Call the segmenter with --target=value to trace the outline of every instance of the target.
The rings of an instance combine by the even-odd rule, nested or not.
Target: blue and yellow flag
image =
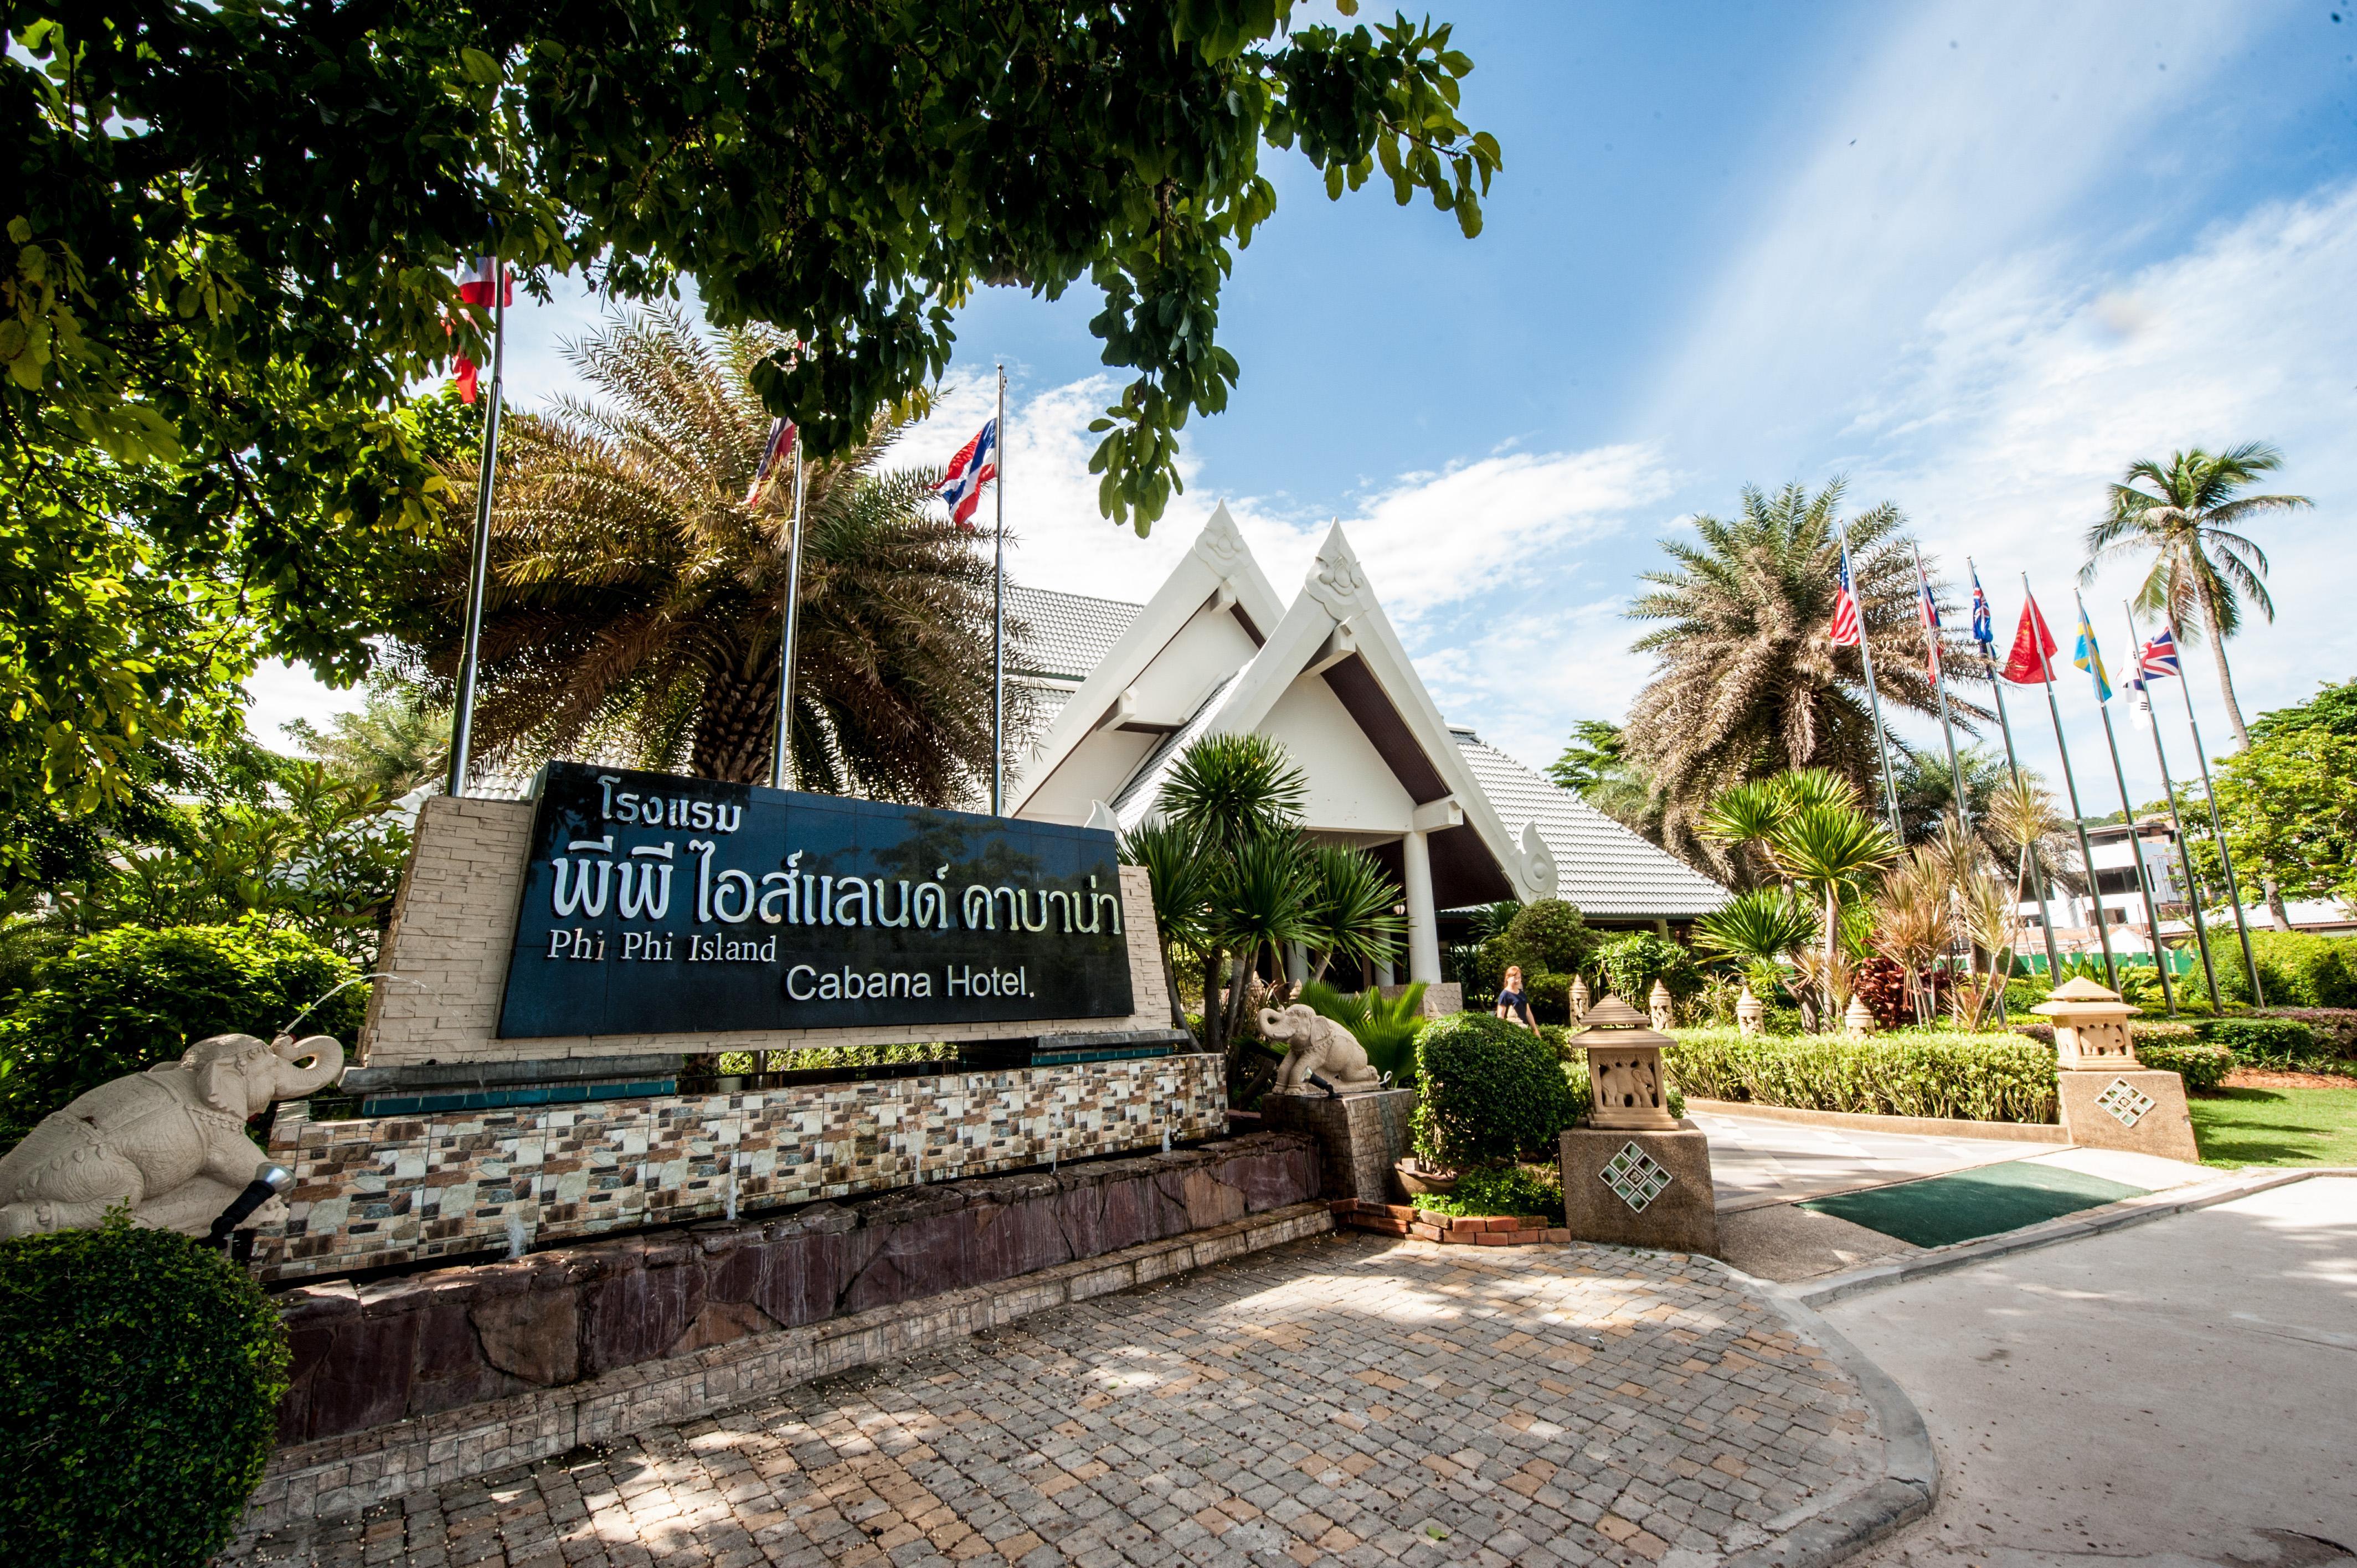
[[[2107,703],[2112,693],[2096,639],[2082,600],[2079,606],[2081,611],[2073,663],[2090,674],[2099,703]]]

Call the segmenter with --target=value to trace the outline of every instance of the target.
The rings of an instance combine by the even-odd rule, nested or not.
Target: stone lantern
[[[1747,1036],[1755,1036],[1760,1033],[1764,1024],[1766,1005],[1752,991],[1747,979],[1743,982],[1740,993],[1735,1005],[1735,1014],[1740,1034]]]
[[[2057,1048],[2058,1107],[2062,1126],[2072,1143],[2193,1162],[2198,1159],[2182,1080],[2177,1073],[2144,1068],[2136,1058],[2127,1020],[2140,1011],[2091,979],[2081,976],[2054,990],[2049,1000],[2030,1010],[2052,1021]]]
[[[1877,1031],[1877,1022],[1875,1015],[1861,993],[1854,993],[1843,1018],[1846,1033],[1853,1036],[1868,1036]]]
[[[1575,973],[1570,985],[1568,1006],[1570,1020],[1575,1026],[1581,1023],[1590,1005],[1591,996],[1583,978]]]
[[[1652,985],[1648,1002],[1648,1011],[1652,1026],[1654,1030],[1666,1031],[1674,1026],[1674,1002],[1663,981],[1658,977]]]
[[[1609,1129],[1673,1129],[1678,1124],[1668,1112],[1661,1049],[1675,1043],[1644,1026],[1648,1021],[1616,997],[1609,996],[1585,1015],[1586,1028],[1569,1043],[1585,1050],[1593,1100],[1590,1125]]]
[[[1669,1112],[1662,1050],[1674,1042],[1648,1026],[1648,1019],[1616,996],[1608,995],[1585,1013],[1583,1029],[1570,1043],[1585,1051],[1593,1102],[1587,1123],[1563,1132],[1559,1148],[1568,1224],[1576,1240],[1714,1254],[1718,1247],[1716,1204],[1706,1137],[1693,1122],[1674,1118]]]

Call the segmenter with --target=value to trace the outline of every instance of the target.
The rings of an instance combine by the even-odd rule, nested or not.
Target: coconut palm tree
[[[1938,703],[1925,672],[1913,560],[1902,514],[1888,501],[1843,521],[1843,483],[1838,478],[1812,496],[1797,483],[1770,494],[1747,487],[1737,517],[1695,519],[1695,541],[1664,540],[1672,567],[1643,575],[1654,586],[1631,607],[1631,618],[1663,623],[1633,645],[1660,658],[1653,679],[1634,702],[1624,736],[1627,758],[1650,776],[1663,809],[1662,841],[1672,851],[1732,870],[1702,842],[1699,821],[1712,800],[1731,785],[1788,768],[1829,767],[1879,799],[1881,786],[1860,652],[1829,641],[1841,538],[1847,537],[1863,625],[1882,703],[1895,709],[1936,715]],[[1986,714],[1951,692],[1950,707],[1966,724]]]
[[[2103,562],[2116,555],[2150,553],[2154,563],[2136,596],[2139,608],[2171,618],[2183,643],[2209,635],[2228,717],[2239,746],[2249,745],[2249,736],[2233,690],[2224,643],[2242,625],[2244,599],[2269,621],[2275,610],[2264,582],[2269,564],[2258,545],[2237,530],[2265,512],[2311,508],[2311,499],[2295,495],[2250,495],[2242,493],[2283,465],[2282,454],[2266,443],[2248,442],[2214,456],[2198,447],[2175,453],[2166,464],[2139,459],[2110,490],[2110,514],[2089,530],[2082,584],[2092,582]]]
[[[547,413],[514,415],[502,428],[476,736],[481,750],[514,763],[589,746],[717,779],[766,780],[777,714],[792,486],[777,482],[757,501],[748,492],[771,427],[748,372],[785,340],[758,327],[704,336],[673,306],[613,319],[565,350],[596,395],[558,399]],[[937,472],[878,467],[916,407],[880,411],[860,447],[808,470],[791,742],[797,784],[804,789],[943,805],[969,798],[991,759],[989,558],[929,505]],[[434,628],[415,648],[421,662],[447,681],[455,665],[469,530],[459,526],[411,596],[414,617]],[[458,510],[471,511],[476,473],[465,463],[449,472]]]

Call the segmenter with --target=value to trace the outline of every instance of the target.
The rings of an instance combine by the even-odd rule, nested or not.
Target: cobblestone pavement
[[[1607,1563],[1696,1568],[1750,1545],[1881,1473],[1881,1440],[1857,1387],[1770,1307],[1703,1261],[1574,1246],[1491,1251],[1352,1235],[1300,1242],[1167,1283],[1056,1312],[956,1348],[786,1391],[770,1402],[403,1500],[306,1534],[240,1542],[223,1562],[237,1564],[886,1564],[1023,1565]]]

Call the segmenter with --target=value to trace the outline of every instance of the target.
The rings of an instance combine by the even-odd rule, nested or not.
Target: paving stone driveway
[[[226,1563],[831,1564],[1173,1564],[1613,1563],[1688,1568],[1767,1541],[1778,1523],[1879,1475],[1882,1444],[1857,1387],[1780,1316],[1706,1262],[1578,1246],[1488,1251],[1347,1235],[1293,1244],[1161,1284],[1064,1309],[946,1351],[786,1391],[772,1402],[395,1502],[312,1534],[239,1542]]]

